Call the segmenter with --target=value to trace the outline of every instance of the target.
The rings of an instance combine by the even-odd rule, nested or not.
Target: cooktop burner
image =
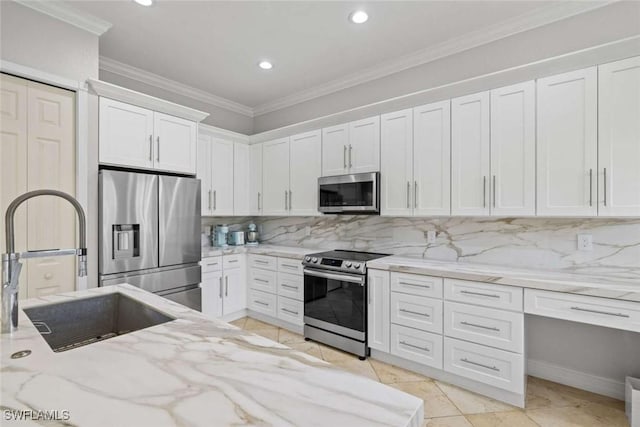
[[[302,265],[319,269],[324,269],[347,272],[357,274],[366,274],[366,262],[390,255],[378,253],[344,250],[334,250],[306,255]]]

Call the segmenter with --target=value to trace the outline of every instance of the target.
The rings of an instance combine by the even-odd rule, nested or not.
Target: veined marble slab
[[[317,249],[298,247],[265,244],[263,244],[256,246],[250,246],[246,245],[242,246],[231,246],[224,248],[205,246],[202,247],[202,258],[211,257],[241,253],[248,253],[302,260],[306,254],[323,251],[321,249]]]
[[[420,399],[372,380],[342,371],[321,360],[223,322],[211,320],[200,313],[129,285],[119,285],[23,301],[22,308],[115,292],[122,292],[177,319],[170,322],[61,353],[54,354],[21,309],[18,330],[13,336],[0,335],[2,364],[2,409],[27,410],[69,410],[69,424],[77,426],[224,426],[233,425],[308,426],[399,426],[421,427],[423,420],[423,403]],[[12,353],[30,348],[32,355],[21,359],[10,359]]]
[[[521,269],[478,264],[439,261],[408,257],[390,256],[367,262],[367,268],[445,277],[450,278],[485,282],[529,288],[563,292],[640,302],[640,281],[615,279],[593,275],[525,269]]]

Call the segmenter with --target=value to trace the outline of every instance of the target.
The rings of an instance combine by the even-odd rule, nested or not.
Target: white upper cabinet
[[[295,135],[290,138],[290,177],[288,205],[289,205],[289,214],[303,216],[319,215],[318,208],[318,179],[321,173],[321,165],[322,135],[320,130],[313,131]]]
[[[157,112],[154,112],[155,158],[155,169],[173,172],[196,174],[197,138],[197,123],[192,121]]]
[[[535,216],[535,81],[527,82],[497,89],[491,91],[491,157],[490,161],[491,177],[491,186],[489,191],[491,200],[491,214],[501,216]]]
[[[344,124],[322,129],[322,176],[331,176],[344,174],[348,174],[348,160],[347,156],[349,143],[349,124]]]
[[[380,115],[368,118],[349,123],[349,142],[347,152],[347,162],[349,169],[349,173],[354,173],[376,172],[380,170]]]
[[[100,96],[99,105],[99,159],[101,164],[122,165],[138,168],[152,169],[154,165],[154,143],[153,139],[154,125],[153,111]]]
[[[234,215],[250,215],[250,175],[249,171],[250,163],[250,146],[247,144],[236,142],[234,143],[233,168],[233,207]]]
[[[596,66],[589,68],[537,80],[537,215],[570,216],[594,216],[597,210],[597,72]]]
[[[599,183],[598,198],[598,214],[602,216],[640,216],[640,56],[599,66],[599,106],[598,179]]]
[[[213,207],[212,170],[211,166],[212,158],[212,137],[208,135],[200,133],[198,137],[198,148],[197,171],[196,179],[197,178],[201,180],[201,216],[209,216],[213,214]]]
[[[489,191],[490,125],[489,92],[483,92],[462,97],[451,100],[452,128],[451,182],[452,206],[452,215],[489,215]]]
[[[263,190],[264,196],[262,213],[265,215],[288,215],[289,211],[289,138],[287,137],[263,143]]]
[[[450,183],[451,148],[450,127],[450,100],[444,101],[413,108],[413,179],[414,215],[418,216],[441,215],[447,215],[451,214]]]
[[[250,215],[261,215],[263,207],[263,185],[262,181],[263,161],[263,144],[254,144],[254,145],[249,146],[249,197]]]
[[[381,159],[381,202],[380,206],[382,215],[394,216],[413,215],[413,199],[412,194],[413,188],[413,109],[408,109],[400,111],[381,115]]]
[[[211,165],[212,185],[212,214],[217,216],[222,215],[233,215],[234,203],[234,142],[217,138],[214,137],[212,144],[212,161]]]

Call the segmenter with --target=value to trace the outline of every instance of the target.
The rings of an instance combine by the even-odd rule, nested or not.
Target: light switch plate
[[[592,235],[588,234],[578,234],[577,238],[577,242],[578,250],[583,251],[592,251],[593,249],[593,240]]]

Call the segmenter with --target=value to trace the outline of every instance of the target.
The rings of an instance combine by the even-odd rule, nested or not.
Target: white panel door
[[[196,174],[197,152],[197,123],[192,121],[161,113],[154,112],[155,155],[154,165],[155,169],[181,173],[192,174]]]
[[[544,216],[595,216],[597,212],[597,70],[595,66],[585,69],[537,80],[537,214]]]
[[[451,185],[450,174],[451,170],[450,101],[449,100],[413,108],[414,138],[413,142],[414,216],[445,215],[451,215]]]
[[[212,163],[213,215],[233,215],[234,199],[234,186],[233,182],[234,176],[234,142],[217,138],[214,137],[212,147]]]
[[[263,186],[262,182],[263,158],[263,148],[262,144],[255,144],[250,146],[249,153],[249,186],[250,188],[249,197],[250,215],[261,215],[263,206]]]
[[[349,143],[347,149],[347,161],[349,168],[349,173],[354,173],[376,172],[380,170],[380,115],[368,118],[349,123]]]
[[[295,135],[290,138],[290,176],[289,199],[289,210],[291,215],[306,216],[319,215],[318,208],[318,179],[321,173],[321,129],[301,134]]]
[[[264,201],[262,215],[288,215],[289,211],[289,206],[288,202],[289,198],[289,137],[266,142],[263,145],[263,185]]]
[[[390,281],[389,272],[369,269],[368,274],[367,292],[368,294],[368,317],[367,321],[368,329],[368,344],[370,348],[386,352],[390,352]]]
[[[349,124],[339,125],[322,129],[322,176],[328,176],[339,175],[348,173],[348,161],[347,157],[349,142]]]
[[[225,315],[239,311],[247,308],[247,294],[244,268],[234,268],[236,269],[224,270],[224,293],[223,314]]]
[[[212,146],[213,142],[211,136],[206,134],[201,133],[198,137],[198,150],[197,173],[196,177],[201,180],[201,216],[211,216],[213,213],[213,191],[211,178],[212,176]]]
[[[490,188],[491,214],[499,216],[535,216],[535,81],[529,81],[522,83],[497,89],[491,91],[491,184]]]
[[[249,173],[250,161],[250,145],[236,142],[234,145],[234,160],[233,177],[234,175],[233,207],[234,215],[250,215],[250,177]]]
[[[490,147],[490,125],[489,92],[483,92],[462,97],[451,100],[452,129],[452,171],[452,215],[489,215],[489,199]]]
[[[106,98],[100,96],[99,107],[99,163],[149,169],[154,167],[154,145],[153,141],[154,125],[154,112],[146,109]]]
[[[202,295],[202,313],[212,318],[220,318],[223,314],[223,280],[221,271],[205,273],[203,273],[200,286]]]
[[[413,180],[413,113],[412,108],[400,111],[381,115],[381,172],[380,176],[381,184],[380,194],[381,198],[381,215],[393,216],[412,215],[413,211],[413,200],[412,196]]]
[[[598,163],[599,173],[598,216],[640,216],[640,57],[635,57],[599,66],[599,106],[598,110],[599,122]]]

